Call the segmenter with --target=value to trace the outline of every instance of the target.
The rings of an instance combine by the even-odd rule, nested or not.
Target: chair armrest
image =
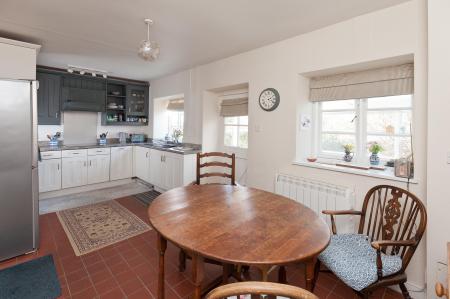
[[[328,210],[323,210],[322,213],[328,215],[330,215],[331,220],[332,232],[333,234],[337,234],[336,224],[335,223],[334,216],[339,215],[362,215],[362,213],[361,211],[349,210],[342,210],[338,211]]]
[[[361,211],[351,210],[340,210],[336,211],[330,210],[323,210],[322,213],[328,215],[362,215],[362,213]]]
[[[411,246],[415,244],[417,242],[413,239],[408,239],[410,240],[402,240],[398,241],[392,240],[384,240],[374,241],[371,243],[372,247],[376,249],[376,250],[380,250],[384,247],[389,246]]]
[[[383,247],[390,246],[394,246],[398,247],[403,246],[412,246],[416,244],[416,241],[413,239],[409,239],[407,240],[402,240],[398,241],[392,240],[386,240],[372,241],[371,246],[375,249],[376,249],[377,254],[377,258],[376,262],[377,266],[377,273],[378,279],[382,279],[382,265],[381,250]]]

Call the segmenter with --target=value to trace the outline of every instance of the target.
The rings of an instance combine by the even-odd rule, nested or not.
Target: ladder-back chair
[[[230,185],[236,185],[235,176],[235,154],[230,154],[219,152],[210,152],[208,153],[197,153],[197,161],[196,182],[197,186],[201,184],[201,178],[217,177],[230,178]],[[213,167],[221,167],[225,170],[229,169],[229,174],[225,171],[221,172],[213,171],[213,172],[201,171]],[[217,158],[218,157],[228,159],[230,163],[224,162],[222,158],[221,161],[213,161],[209,160],[205,162],[201,161],[205,158],[209,158],[211,157]]]

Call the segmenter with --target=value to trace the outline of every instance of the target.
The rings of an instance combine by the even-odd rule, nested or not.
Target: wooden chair
[[[303,289],[293,286],[284,284],[265,282],[260,282],[253,281],[249,282],[241,282],[223,285],[213,290],[206,295],[205,299],[216,299],[227,298],[234,296],[245,295],[249,294],[254,295],[268,295],[272,298],[279,296],[288,298],[301,299],[318,299],[317,296]]]
[[[405,285],[407,278],[405,271],[425,231],[427,219],[426,209],[422,202],[413,194],[403,189],[387,185],[378,185],[369,190],[364,199],[362,211],[349,210],[345,211],[323,211],[324,214],[331,215],[332,235],[330,244],[319,256],[319,261],[316,266],[316,274],[320,269],[320,263],[323,263],[326,267],[354,290],[363,298],[368,298],[374,289],[384,286],[399,285],[404,298],[411,298]],[[336,233],[335,215],[355,215],[360,216],[358,234],[346,234],[340,235]]]
[[[196,180],[195,184],[200,185],[202,178],[213,177],[222,177],[230,179],[230,185],[236,185],[235,178],[235,154],[230,154],[218,152],[211,152],[207,153],[197,153],[197,163]],[[206,172],[202,173],[202,169],[206,169],[211,167],[221,167],[226,169],[230,169],[230,173],[222,172]],[[230,159],[230,164],[222,161],[210,161],[202,163],[202,159],[209,157],[218,157]]]
[[[230,154],[218,152],[209,152],[205,153],[197,153],[197,160],[196,181],[191,184],[201,185],[201,179],[211,177],[221,177],[230,179],[230,185],[237,185],[235,179],[235,153]],[[184,273],[186,266],[186,258],[189,258],[184,250],[180,249],[179,256],[179,271]],[[219,157],[229,159],[231,163],[227,163],[222,161],[212,161],[202,162],[202,158],[208,158],[210,157]],[[202,172],[202,169],[212,168],[210,167],[220,167],[224,168],[223,172]],[[222,265],[221,263],[208,259],[207,262]],[[229,174],[225,171],[226,169],[230,169]]]

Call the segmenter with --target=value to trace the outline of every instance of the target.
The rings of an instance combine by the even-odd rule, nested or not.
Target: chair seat
[[[319,255],[319,260],[330,270],[345,283],[356,291],[360,291],[378,280],[376,262],[377,256],[376,251],[371,245],[367,236],[359,234],[340,234],[336,235],[332,235],[329,246]],[[382,254],[383,276],[389,276],[401,270],[402,266],[402,260],[400,256],[392,255],[394,256]]]

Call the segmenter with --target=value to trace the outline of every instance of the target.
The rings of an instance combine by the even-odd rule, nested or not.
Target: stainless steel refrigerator
[[[38,216],[39,218],[38,167],[37,120],[37,81],[0,80],[0,261],[33,251],[38,247],[39,243]]]

